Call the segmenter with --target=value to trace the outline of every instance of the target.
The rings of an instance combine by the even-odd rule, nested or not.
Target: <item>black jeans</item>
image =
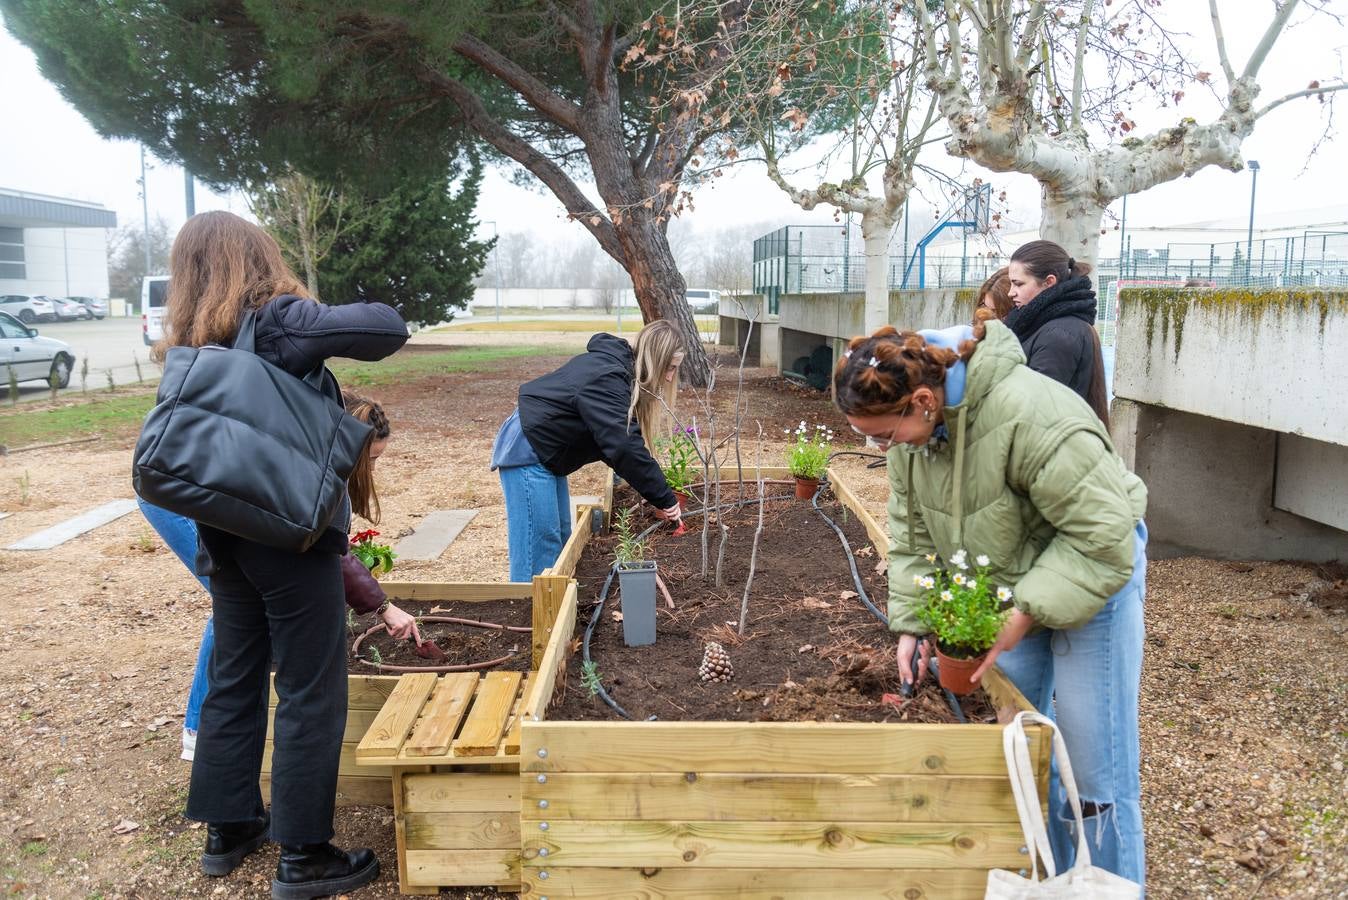
[[[269,663],[275,662],[275,685],[278,701],[273,727],[271,839],[282,844],[320,843],[331,839],[339,760],[345,725],[347,699],[346,636],[342,581],[337,554],[314,549],[299,555],[239,539],[223,541],[214,533],[209,547],[213,569],[210,580],[216,642],[210,665],[210,687],[202,711],[186,813],[189,818],[214,823],[245,821],[263,812],[259,781],[267,729]]]

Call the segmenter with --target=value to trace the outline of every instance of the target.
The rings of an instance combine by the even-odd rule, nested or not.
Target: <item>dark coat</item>
[[[1029,303],[1012,311],[1004,322],[1020,340],[1029,367],[1069,387],[1084,399],[1088,399],[1088,392],[1095,373],[1096,359],[1096,338],[1093,331],[1098,304],[1089,277],[1081,276],[1057,283],[1044,290]]]
[[[400,316],[393,308],[381,303],[359,303],[331,306],[291,295],[281,295],[259,309],[255,321],[255,351],[259,357],[297,377],[302,377],[329,358],[339,357],[373,361],[385,358],[400,349],[408,340],[408,331]],[[207,558],[198,555],[198,574],[212,575],[213,562],[230,558],[232,542],[242,539],[202,525],[198,531]],[[348,552],[349,500],[311,549],[340,554]],[[324,382],[324,393],[341,403],[340,388],[330,373]]]
[[[587,464],[603,460],[649,502],[659,509],[668,509],[677,503],[659,464],[650,456],[635,418],[628,425],[628,413],[633,388],[634,354],[628,342],[611,334],[595,334],[587,344],[587,352],[572,359],[556,371],[524,384],[519,391],[519,412],[521,428],[543,467],[563,478]]]

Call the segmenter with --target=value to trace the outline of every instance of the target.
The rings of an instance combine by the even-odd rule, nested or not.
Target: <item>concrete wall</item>
[[[25,279],[0,279],[0,294],[39,294],[57,297],[71,296],[108,297],[109,287],[105,230],[99,228],[23,228]]]
[[[785,295],[780,299],[779,320],[782,327],[796,331],[844,341],[864,332],[864,296],[858,293]],[[915,330],[923,328],[939,328],[972,321],[974,299],[972,290],[949,288],[890,292],[889,322],[901,330]]]
[[[749,295],[738,297],[723,296],[719,304],[719,344],[742,350],[747,337],[749,344],[746,365],[780,369],[780,349],[779,320],[777,315],[768,313],[768,299],[761,295]]]
[[[1144,289],[1121,293],[1111,431],[1120,454],[1148,485],[1152,556],[1195,554],[1225,558],[1348,559],[1348,346],[1348,294]]]

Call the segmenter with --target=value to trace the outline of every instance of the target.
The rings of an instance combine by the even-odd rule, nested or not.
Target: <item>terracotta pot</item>
[[[807,478],[795,477],[795,498],[809,501],[814,495],[818,487],[819,482],[819,478]]]
[[[685,511],[688,505],[692,500],[691,496],[685,492],[676,490],[675,493],[680,510]]]
[[[963,696],[973,693],[979,686],[971,681],[970,677],[982,664],[986,657],[986,653],[967,659],[948,656],[937,647],[935,652],[939,662],[939,685],[955,694]]]

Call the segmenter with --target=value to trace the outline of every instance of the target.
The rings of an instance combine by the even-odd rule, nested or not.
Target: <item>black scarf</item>
[[[1074,317],[1094,325],[1097,313],[1097,301],[1089,276],[1080,276],[1056,283],[1044,290],[1026,305],[1013,309],[1004,321],[1022,343],[1038,331],[1043,326],[1053,319]]]

